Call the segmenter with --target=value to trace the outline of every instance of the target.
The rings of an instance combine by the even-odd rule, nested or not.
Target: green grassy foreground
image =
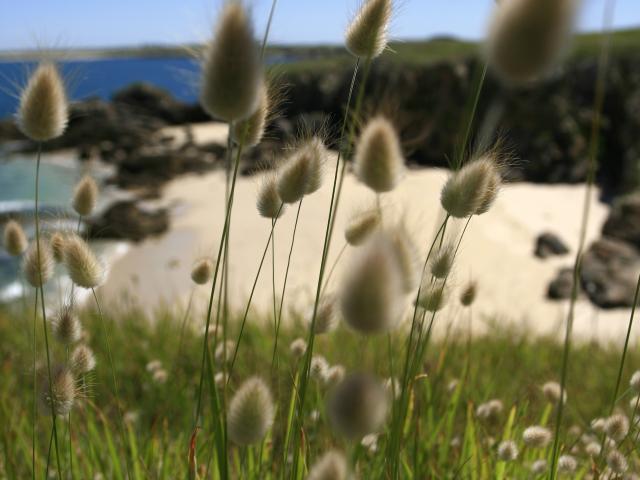
[[[552,426],[554,407],[545,400],[540,387],[544,382],[555,379],[562,346],[550,338],[534,338],[525,332],[490,327],[491,334],[473,340],[470,345],[464,330],[453,328],[447,337],[429,344],[423,368],[415,385],[405,430],[408,434],[401,452],[402,478],[541,478],[528,474],[532,461],[550,456],[550,448],[533,450],[522,445],[522,430],[532,424]],[[95,311],[84,311],[82,321],[89,346],[94,349],[98,363],[94,374],[85,379],[86,392],[73,408],[71,416],[71,446],[67,419],[59,420],[60,459],[67,473],[73,468],[73,478],[126,478],[125,448],[133,479],[173,479],[186,477],[202,337],[191,328],[181,337],[182,314],[157,313],[152,320],[135,310],[110,311],[106,319],[127,429],[127,444],[122,448],[103,331]],[[256,373],[271,380],[278,408],[273,429],[261,446],[242,450],[230,447],[230,468],[233,478],[281,478],[285,461],[282,446],[296,362],[288,350],[291,340],[306,333],[301,324],[282,331],[278,365],[272,378],[269,361],[273,347],[273,326],[249,322],[226,397],[230,397],[242,380]],[[0,478],[31,478],[31,316],[6,309],[0,312],[0,424]],[[587,433],[592,418],[607,416],[619,364],[619,348],[588,344],[574,347],[568,377],[567,424]],[[304,447],[310,463],[331,446],[350,453],[360,479],[386,478],[385,450],[388,431],[383,431],[372,445],[350,445],[332,433],[323,409],[327,387],[315,381],[310,391],[308,412],[315,412],[304,422]],[[341,364],[349,371],[368,369],[385,378],[389,376],[386,337],[365,341],[343,327],[317,339],[315,354],[323,355],[331,365]],[[197,434],[197,459],[200,478],[217,478],[208,397],[205,402],[204,428]],[[576,432],[562,431],[561,444],[564,452],[572,451],[580,467],[571,478],[583,478],[592,465]],[[51,425],[46,409],[39,408],[37,460],[39,479],[45,472]],[[631,418],[627,385],[632,371],[640,366],[640,355],[635,348],[627,359],[619,405]],[[521,456],[508,464],[497,459],[497,444],[505,438],[517,441]],[[480,420],[475,413],[479,404],[495,398],[502,400],[505,409],[493,420]],[[637,469],[639,458],[631,437],[622,450],[633,469]],[[399,332],[393,336],[392,358],[403,359],[405,335]],[[65,353],[60,345],[53,345],[53,357],[64,358]],[[160,370],[149,371],[151,361],[161,361]],[[454,321],[465,326],[464,315]],[[39,338],[40,354],[44,346]],[[443,317],[436,321],[451,322]]]

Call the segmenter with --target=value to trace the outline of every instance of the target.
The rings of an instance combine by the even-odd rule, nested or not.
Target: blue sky
[[[1,0],[0,5],[0,50],[33,48],[38,46],[89,47],[152,44],[173,44],[197,41],[206,38],[222,0]],[[479,38],[483,35],[487,17],[495,0],[399,0],[399,7],[391,34],[396,38],[422,38],[443,34],[451,34],[466,38]],[[279,0],[271,37],[273,43],[340,43],[344,28],[360,0]],[[617,27],[640,26],[640,0],[618,0],[615,21]],[[579,24],[582,30],[600,29],[604,0],[583,0],[584,5]],[[271,0],[251,0],[256,23],[261,32],[266,19]]]

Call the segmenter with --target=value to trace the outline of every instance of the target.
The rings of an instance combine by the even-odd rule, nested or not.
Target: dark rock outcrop
[[[619,198],[614,202],[608,218],[603,227],[603,235],[627,242],[639,249],[640,249],[640,192]]]
[[[547,293],[547,297],[553,300],[561,300],[570,298],[573,286],[573,268],[563,268],[558,273],[556,277],[549,285]]]
[[[536,240],[536,244],[534,254],[538,257],[543,259],[555,255],[564,255],[570,251],[563,240],[555,234],[550,232],[546,232],[539,235]]]
[[[95,218],[88,221],[86,226],[89,237],[96,239],[123,239],[132,240],[137,242],[151,236],[155,236],[165,233],[169,227],[169,213],[166,208],[148,209],[141,206],[138,201],[120,201],[112,205],[102,214]]]

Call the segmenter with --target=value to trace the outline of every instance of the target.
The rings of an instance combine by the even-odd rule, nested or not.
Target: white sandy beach
[[[479,295],[473,310],[475,325],[480,331],[484,317],[527,325],[535,332],[560,334],[568,303],[546,301],[546,288],[560,267],[572,265],[579,232],[584,186],[551,186],[520,183],[506,186],[490,212],[472,220],[463,242],[453,281],[456,297],[459,288],[471,277],[479,281]],[[224,220],[224,173],[214,172],[209,174],[185,176],[170,182],[165,190],[164,201],[172,207],[172,229],[167,235],[134,245],[112,265],[108,281],[101,289],[101,295],[109,302],[121,302],[132,297],[150,311],[161,305],[186,305],[192,289],[189,274],[194,260],[205,255],[215,255]],[[270,222],[258,216],[254,201],[261,177],[238,178],[232,219],[230,269],[230,297],[235,309],[244,308],[270,229]],[[327,167],[325,183],[319,191],[304,200],[287,288],[286,309],[306,309],[313,301],[331,191],[332,160]],[[442,217],[438,194],[448,174],[440,169],[410,170],[398,189],[382,198],[385,219],[389,220],[404,217],[423,256]],[[582,339],[598,338],[603,341],[621,339],[626,332],[629,310],[599,311],[585,301],[580,301],[576,313],[574,332]],[[375,198],[350,174],[346,179],[331,252],[330,266],[344,244],[342,231],[354,208],[370,205]],[[276,285],[281,288],[296,208],[289,207],[276,226]],[[540,261],[533,254],[535,237],[546,229],[556,233],[573,249],[569,255]],[[271,306],[271,259],[268,255],[253,302],[254,309],[266,313]],[[595,192],[588,237],[596,240],[609,208],[597,201]],[[199,126],[196,139],[225,141],[225,128],[217,126]],[[455,301],[454,306],[439,314],[439,327],[445,326],[451,320],[466,321]],[[210,293],[206,287],[198,287],[195,298],[196,310],[202,311]],[[335,289],[339,285],[342,268],[350,263],[348,249],[331,280]],[[460,231],[462,224],[448,231]]]

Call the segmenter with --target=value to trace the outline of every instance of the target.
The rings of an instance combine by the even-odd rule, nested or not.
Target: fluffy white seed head
[[[335,386],[344,380],[346,373],[345,368],[341,365],[334,365],[329,368],[326,375],[326,384],[330,386]]]
[[[561,385],[555,381],[551,381],[545,383],[542,387],[542,391],[544,396],[550,404],[551,403],[555,404],[559,403],[561,396]],[[567,394],[566,389],[563,393],[563,403],[566,403],[567,399]]]
[[[32,140],[40,142],[51,140],[60,136],[64,133],[68,122],[68,103],[64,83],[54,63],[44,62],[38,66],[29,79],[26,86],[21,93],[17,119],[18,126],[23,133]]]
[[[449,243],[442,246],[430,259],[430,270],[432,275],[437,279],[444,279],[448,277],[453,267],[455,250],[455,245]]]
[[[96,365],[96,361],[94,353],[88,346],[81,344],[74,349],[71,355],[71,368],[75,375],[83,375],[93,370]]]
[[[616,450],[613,450],[608,453],[607,458],[607,464],[612,471],[616,474],[623,474],[629,469],[629,465],[626,458],[623,454]]]
[[[552,437],[551,431],[545,427],[539,426],[532,426],[525,429],[523,433],[523,440],[525,444],[529,447],[534,448],[543,448],[548,445]]]
[[[310,367],[310,374],[313,379],[322,384],[326,381],[329,368],[329,364],[325,358],[319,355],[314,355],[311,360]]]
[[[547,471],[547,461],[543,459],[541,459],[534,461],[531,465],[530,470],[532,474],[537,475],[541,475]]]
[[[66,237],[62,232],[55,232],[50,236],[49,240],[53,255],[56,262],[59,263],[63,262],[64,258],[64,249]]]
[[[254,38],[254,33],[249,14],[240,0],[230,0],[225,3],[219,18],[213,38],[207,46],[203,63],[200,96],[200,103],[208,114],[228,122],[243,120],[255,112],[260,101],[263,76],[259,50]]]
[[[429,312],[435,312],[439,311],[446,306],[448,299],[448,291],[442,282],[439,281],[431,283],[427,280],[424,280],[423,283],[418,300],[418,305],[422,308]]]
[[[498,447],[498,458],[504,462],[508,462],[515,461],[517,458],[519,453],[518,448],[515,442],[511,440],[505,440],[500,443]]]
[[[301,338],[297,338],[291,342],[289,349],[292,355],[296,359],[300,359],[306,354],[307,344],[305,340]]]
[[[496,161],[492,155],[485,155],[466,164],[459,170],[451,175],[442,190],[441,195],[441,204],[448,214],[455,218],[465,218],[472,215],[480,215],[487,212],[497,197],[501,184],[501,175]]]
[[[38,253],[37,242],[32,242],[23,257],[23,273],[29,284],[35,287],[39,287],[49,281],[53,275],[54,271],[54,260],[52,251],[49,242],[41,238],[39,251]]]
[[[227,341],[219,343],[216,348],[214,355],[216,362],[220,364],[225,363],[229,363],[233,358],[234,352],[236,347],[236,343],[231,340],[227,340]]]
[[[601,448],[599,443],[597,441],[593,441],[584,446],[584,449],[586,454],[591,457],[595,457],[599,456],[601,452]]]
[[[241,144],[245,147],[252,147],[259,144],[263,137],[270,113],[270,106],[271,102],[267,85],[262,85],[260,89],[260,93],[257,107],[253,113],[245,119],[234,123],[232,132],[232,136],[235,143],[239,145]]]
[[[244,382],[232,398],[229,406],[227,422],[229,436],[232,441],[240,446],[255,444],[262,440],[273,423],[274,415],[274,407],[271,393],[266,383],[260,377],[252,377]]]
[[[336,327],[338,322],[337,305],[337,301],[334,295],[326,295],[320,299],[317,309],[314,328],[316,334],[324,334],[333,331]],[[308,314],[307,319],[309,325],[311,325],[313,314],[313,307],[311,307]]]
[[[468,307],[472,305],[475,300],[477,293],[477,283],[472,281],[473,282],[469,282],[463,290],[460,296],[460,302],[463,306]]]
[[[345,230],[345,238],[348,244],[352,246],[358,246],[363,244],[379,226],[381,222],[381,219],[379,213],[376,209],[372,209],[363,212],[359,212],[351,218]]]
[[[640,392],[640,370],[635,372],[634,372],[631,377],[629,384],[631,388],[637,392]]]
[[[334,388],[330,395],[327,406],[328,416],[334,429],[346,437],[355,440],[360,439],[366,435],[377,432],[382,426],[387,415],[388,399],[385,389],[375,378],[366,374],[350,374],[341,383]]]
[[[77,286],[89,289],[94,288],[100,285],[104,279],[105,272],[103,266],[94,254],[90,247],[82,238],[77,235],[70,235],[65,243],[64,256],[64,263],[71,279]]]
[[[574,0],[511,0],[497,3],[491,24],[487,46],[487,53],[489,62],[495,71],[507,82],[518,84],[531,82],[547,75],[562,57],[571,34],[578,2]]]
[[[395,188],[400,181],[405,171],[403,154],[397,132],[389,120],[382,116],[377,116],[369,121],[362,132],[356,146],[354,161],[354,171],[359,180],[377,193],[389,192]]]
[[[59,416],[63,416],[68,414],[73,406],[77,391],[74,377],[71,371],[65,367],[61,366],[52,367],[51,376],[51,384],[49,381],[49,376],[45,374],[45,379],[41,388],[41,398],[46,412],[51,414],[52,404],[54,413]]]
[[[613,415],[606,420],[604,430],[607,435],[616,441],[620,441],[624,439],[627,435],[629,431],[629,420],[626,415],[618,413]]]
[[[305,195],[313,193],[321,187],[323,167],[328,154],[323,142],[319,137],[315,136],[301,142],[278,169],[277,187],[277,191],[282,201],[289,204],[297,202]]]
[[[373,238],[357,252],[351,266],[348,270],[343,283],[341,294],[341,308],[342,316],[347,324],[356,331],[366,335],[384,333],[398,326],[402,317],[405,306],[405,294],[401,269],[397,261],[394,244],[386,233],[382,232]]]
[[[11,220],[6,223],[4,230],[4,246],[7,252],[12,256],[18,256],[25,252],[28,247],[28,240],[24,231],[20,224],[13,220]]]
[[[70,305],[66,305],[59,311],[53,320],[53,331],[57,339],[64,345],[70,345],[79,341],[82,335],[82,328],[78,318]]]
[[[343,454],[337,451],[332,450],[327,452],[312,466],[308,476],[307,475],[306,480],[348,480],[348,464]]]
[[[273,174],[268,174],[264,176],[258,191],[257,199],[256,203],[259,214],[264,218],[275,219],[280,217],[284,213],[285,207],[283,202],[278,192],[278,183],[277,176]]]
[[[196,262],[192,269],[191,274],[191,278],[194,283],[198,285],[203,285],[208,283],[212,279],[215,267],[213,261],[208,258],[202,258]]]
[[[558,472],[563,473],[574,473],[578,466],[577,461],[573,456],[569,455],[562,455],[558,458],[558,462],[557,466]]]
[[[347,29],[345,37],[347,48],[354,56],[362,58],[374,58],[378,56],[383,52],[387,45],[388,39],[388,30],[389,24],[392,14],[392,0],[365,0],[354,18],[351,22]]]
[[[97,203],[98,193],[98,187],[94,179],[86,174],[78,183],[75,188],[72,200],[72,208],[81,216],[90,216],[94,210]]]
[[[500,415],[504,409],[503,402],[498,399],[493,399],[479,405],[476,410],[476,416],[480,419],[486,421],[493,421],[497,419]]]

